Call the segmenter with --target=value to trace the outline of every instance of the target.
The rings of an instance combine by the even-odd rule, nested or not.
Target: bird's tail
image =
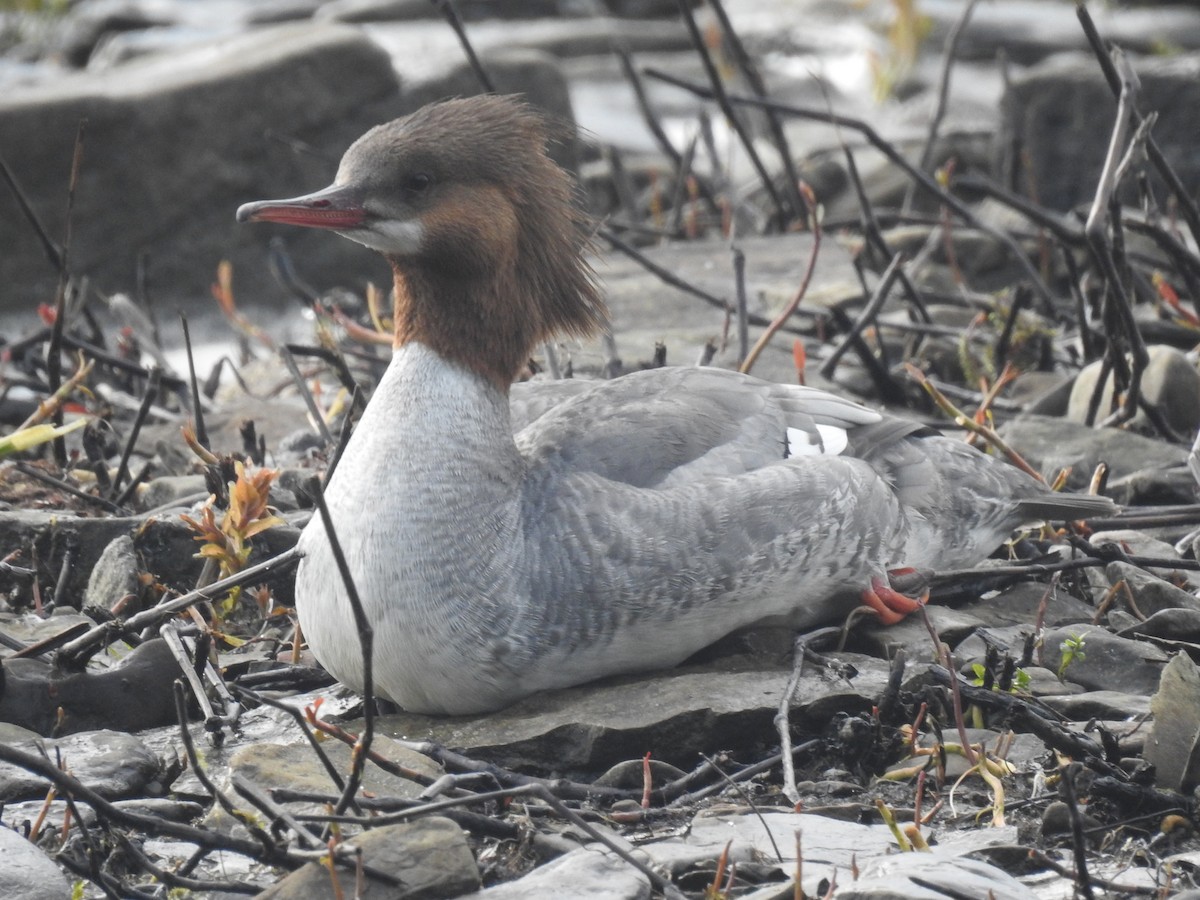
[[[1020,499],[1016,504],[1020,513],[1026,520],[1044,519],[1068,521],[1115,514],[1119,508],[1117,504],[1109,498],[1103,496],[1065,493],[1047,493],[1034,497]]]

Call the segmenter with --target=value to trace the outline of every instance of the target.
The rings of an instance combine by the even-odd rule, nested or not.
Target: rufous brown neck
[[[595,333],[606,321],[605,307],[583,253],[588,240],[582,212],[571,202],[569,186],[556,182],[550,190],[539,184],[516,193],[494,185],[447,192],[435,213],[425,217],[422,254],[389,259],[394,273],[394,347],[418,340],[444,357],[486,377],[504,393],[521,372],[537,345],[557,335],[584,337]],[[557,181],[566,177],[556,170]]]

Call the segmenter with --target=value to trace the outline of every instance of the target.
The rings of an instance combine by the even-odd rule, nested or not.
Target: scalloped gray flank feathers
[[[372,130],[348,149],[332,187],[307,197],[245,204],[237,217],[330,229],[382,252],[395,271],[395,353],[324,493],[375,636],[374,678],[378,693],[412,712],[456,714],[498,709],[538,690],[571,686],[608,675],[668,667],[732,631],[769,620],[807,627],[834,620],[858,604],[862,592],[902,565],[938,569],[976,564],[1020,525],[1045,518],[1076,519],[1113,511],[1107,498],[1056,494],[1015,468],[913,422],[887,417],[829,393],[706,368],[661,368],[602,382],[512,383],[534,347],[555,333],[588,334],[604,320],[605,309],[583,255],[590,231],[567,175],[546,156],[547,126],[534,110],[511,97],[484,96],[439,103]],[[303,534],[295,597],[303,631],[321,664],[348,686],[361,689],[362,661],[354,620],[319,518]]]

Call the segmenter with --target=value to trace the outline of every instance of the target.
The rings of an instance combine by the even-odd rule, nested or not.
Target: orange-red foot
[[[873,610],[884,625],[896,624],[925,605],[929,598],[929,591],[925,590],[920,597],[914,598],[893,589],[888,583],[876,576],[872,576],[870,586],[861,593],[864,604]]]

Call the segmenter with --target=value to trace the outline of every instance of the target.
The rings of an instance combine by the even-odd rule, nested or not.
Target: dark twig
[[[917,182],[922,188],[948,207],[967,224],[989,235],[1009,249],[1017,263],[1023,270],[1046,307],[1053,307],[1053,295],[1038,272],[1012,235],[979,219],[964,203],[940,187],[932,177],[916,168],[872,127],[864,121],[834,113],[745,95],[726,92],[729,102],[764,109],[771,109],[787,115],[841,126],[858,132],[874,147]],[[643,74],[703,97],[713,97],[713,92],[706,87],[659,70],[647,68]]]
[[[23,214],[34,230],[46,256],[57,273],[62,273],[65,269],[64,253],[52,239],[4,158],[0,155],[0,172],[8,184]]]
[[[1094,893],[1087,865],[1087,846],[1083,826],[1083,818],[1078,805],[1074,782],[1075,775],[1083,769],[1080,763],[1071,763],[1063,768],[1060,773],[1060,784],[1071,822],[1072,849],[1075,863],[1074,879],[1076,888],[1086,900],[1093,900]]]
[[[321,412],[317,406],[314,398],[297,366],[294,358],[289,348],[285,346],[280,349],[280,355],[294,382],[298,389],[312,419],[320,434],[322,439],[327,446],[332,445],[333,438]]]
[[[372,623],[366,614],[349,567],[336,534],[333,521],[321,491],[314,485],[309,494],[317,509],[351,608],[359,638],[362,660],[362,686],[361,693],[364,703],[364,721],[362,730],[352,750],[352,761],[351,772],[334,813],[341,814],[352,803],[361,783],[362,774],[374,733],[375,701],[373,674],[373,652],[374,632]]]
[[[641,77],[633,63],[630,52],[626,49],[617,47],[615,51],[623,72],[633,91],[636,104],[643,120],[659,148],[669,161],[675,174],[679,189],[682,190],[688,173],[692,167],[690,159],[676,149],[663,129],[659,118],[650,102]],[[706,205],[714,216],[720,216],[720,208],[707,181],[697,177],[696,182],[700,194]],[[682,210],[682,204],[677,204],[677,210]],[[695,155],[692,149],[689,155]]]
[[[88,804],[105,820],[149,834],[166,835],[212,849],[232,851],[269,864],[293,867],[307,860],[270,843],[266,845],[228,834],[174,822],[156,815],[137,812],[131,809],[116,806],[44,757],[24,750],[10,743],[0,742],[0,760],[21,768],[46,779],[55,785],[61,795],[69,795]]]
[[[970,0],[965,5],[945,41],[936,102],[930,118],[926,138],[917,165],[919,170],[928,172],[931,167],[937,139],[947,107],[950,81],[959,43],[979,0]],[[906,213],[911,210],[916,188],[915,182],[909,184],[901,209]]]
[[[119,515],[128,515],[129,511],[118,504],[105,498],[93,495],[79,489],[68,483],[24,463],[19,461],[13,465],[23,474],[83,501],[100,507],[112,513]]]
[[[292,718],[321,763],[324,769],[339,792],[343,792],[345,788],[345,781],[306,721],[304,714],[289,703],[285,703],[266,694],[251,690],[237,683],[231,683],[230,689],[244,699],[268,706],[283,712]]]
[[[1150,135],[1146,145],[1149,158],[1161,177],[1166,181],[1178,203],[1195,241],[1200,243],[1200,212],[1192,196],[1168,162],[1156,140]],[[1085,4],[1077,1],[1076,13],[1085,34],[1114,96],[1119,96],[1124,88],[1123,81],[1105,43],[1100,36]],[[1131,111],[1136,122],[1140,123],[1143,117],[1135,106]]]
[[[126,619],[117,619],[98,625],[62,648],[58,655],[59,664],[68,667],[78,666],[90,654],[110,641],[124,635],[135,634],[148,627],[156,626],[196,603],[215,600],[229,590],[272,577],[294,564],[303,556],[303,552],[294,547],[286,551],[235,574],[183,595],[162,602],[152,608],[136,614]]]
[[[188,321],[186,314],[180,310],[180,320],[184,339],[188,365],[190,392],[194,429],[197,442],[206,449],[211,449],[204,420],[200,397],[200,393],[196,374]]]
[[[82,159],[83,145],[87,119],[81,119],[76,136],[69,180],[65,222],[65,233],[61,254],[61,264],[55,299],[55,314],[46,356],[47,378],[51,394],[57,392],[61,384],[62,361],[61,357],[66,315],[66,296],[70,284],[69,255],[71,242],[74,202]],[[52,445],[55,459],[60,468],[66,468],[67,460],[65,440],[60,436],[55,438]],[[57,427],[63,424],[62,410],[60,405],[53,410],[52,421]]]
[[[465,28],[452,0],[429,0],[432,4],[442,15],[453,30],[461,45],[472,69],[484,92],[495,93],[496,87],[490,76],[482,64],[468,38]]]
[[[121,488],[122,483],[128,476],[128,465],[130,457],[135,447],[141,429],[144,424],[150,410],[157,398],[162,376],[161,370],[156,366],[151,368],[149,378],[140,405],[130,429],[112,486],[110,497],[115,495]]]
[[[748,312],[745,277],[745,253],[739,248],[735,245],[731,249],[731,254],[735,278],[736,316],[736,323],[738,346],[737,359],[739,366],[743,363],[747,356],[749,347],[748,324]]]
[[[852,328],[821,366],[820,373],[824,378],[832,378],[835,369],[844,353],[861,338],[862,333],[875,319],[890,293],[892,287],[899,275],[904,261],[901,254],[896,254],[891,260],[873,294],[854,324]]]
[[[711,86],[710,97],[716,101],[740,140],[746,153],[757,173],[777,212],[777,224],[780,229],[784,229],[792,217],[771,176],[758,154],[751,137],[730,101],[719,73],[697,24],[690,0],[679,0],[679,6],[693,43],[707,74]]]
[[[809,215],[809,205],[799,187],[800,181],[790,149],[789,143],[777,113],[771,110],[764,110],[773,140],[780,155],[786,176],[786,185],[794,219],[805,221]],[[709,0],[708,5],[715,15],[736,61],[752,91],[758,96],[764,98],[768,96],[765,82],[733,26],[720,0]]]

